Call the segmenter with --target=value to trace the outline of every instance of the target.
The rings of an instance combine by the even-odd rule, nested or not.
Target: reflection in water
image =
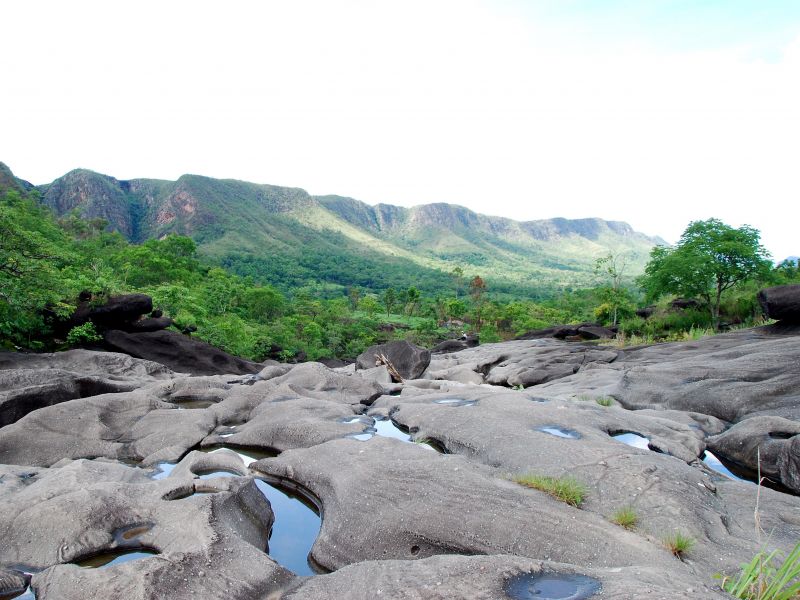
[[[539,574],[526,573],[515,576],[507,581],[504,588],[507,597],[513,600],[582,600],[592,597],[601,590],[601,585],[598,580],[581,575],[549,573]]]
[[[279,488],[264,480],[256,478],[255,482],[258,488],[270,502],[275,518],[268,544],[268,553],[272,559],[298,575],[312,575],[317,574],[310,565],[308,558],[311,548],[319,533],[321,525],[321,520],[316,511],[305,499],[283,488]]]
[[[152,479],[158,480],[166,478],[173,471],[176,466],[176,463],[164,462],[155,464],[156,470],[151,476]]]
[[[374,426],[376,435],[397,439],[404,442],[411,442],[411,435],[402,431],[392,420],[387,418],[388,419],[376,420]]]
[[[556,426],[544,426],[535,428],[538,431],[544,432],[554,436],[569,439],[579,439],[582,437],[580,433],[576,431],[571,429],[563,428]]]
[[[159,554],[151,550],[139,548],[140,549],[121,550],[99,554],[87,558],[76,562],[77,565],[88,568],[102,568],[109,567],[139,559],[150,557]]]
[[[745,481],[749,483],[756,483],[739,477],[733,473],[710,451],[706,450],[703,455],[702,460],[708,467],[720,473],[733,480],[740,481]]]
[[[446,399],[442,399],[434,400],[433,403],[439,404],[459,407],[464,406],[474,406],[479,402],[476,400],[471,400],[456,398],[448,398]]]
[[[612,435],[613,438],[630,446],[646,450],[650,450],[649,445],[650,440],[647,438],[638,434],[629,432]]]

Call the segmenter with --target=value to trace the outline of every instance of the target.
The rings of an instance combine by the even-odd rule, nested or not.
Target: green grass
[[[631,506],[626,506],[619,509],[612,515],[611,520],[614,523],[628,530],[634,529],[638,523],[639,517]]]
[[[514,481],[522,485],[545,492],[557,499],[575,507],[579,507],[585,499],[588,491],[584,484],[572,477],[567,476],[558,478],[548,476],[529,474],[514,477]]]
[[[681,532],[676,532],[666,536],[662,540],[665,547],[676,557],[682,559],[696,543],[695,539]]]
[[[758,552],[749,564],[742,565],[742,569],[737,578],[723,577],[721,588],[733,596],[745,600],[788,600],[800,597],[800,543],[798,543],[785,559],[780,566],[776,564],[780,555],[777,550],[769,554],[764,551]]]
[[[599,397],[595,399],[597,404],[601,406],[608,407],[612,406],[614,403],[614,399],[610,397],[606,396],[604,397]]]

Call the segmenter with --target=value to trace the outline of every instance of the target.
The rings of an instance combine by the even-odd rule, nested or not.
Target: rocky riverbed
[[[45,355],[0,353],[0,597],[143,599],[502,598],[724,598],[714,574],[733,573],[763,547],[789,550],[800,535],[800,326],[771,326],[689,342],[626,349],[546,338],[477,346],[433,355],[403,349],[413,380],[381,349],[396,373],[368,362],[332,370],[318,363],[262,366],[251,374],[193,376],[122,354],[81,350]],[[521,475],[574,478],[586,488],[577,507],[514,481]],[[678,532],[694,539],[694,546],[676,557],[663,541]],[[629,530],[614,523],[614,514],[630,508],[637,520]],[[759,471],[766,485],[755,485]]]

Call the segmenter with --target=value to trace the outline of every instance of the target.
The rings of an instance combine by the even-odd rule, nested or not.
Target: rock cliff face
[[[255,375],[186,376],[152,362],[117,354],[85,351],[40,355],[0,355],[0,388],[23,410],[5,413],[0,442],[0,596],[22,592],[30,581],[39,600],[83,598],[364,598],[723,598],[714,573],[732,574],[764,546],[753,515],[757,496],[760,528],[768,534],[769,549],[789,550],[800,538],[800,416],[798,410],[800,327],[788,325],[735,332],[693,342],[624,349],[551,339],[522,340],[433,354],[423,373],[394,384],[383,366],[329,368],[317,363],[265,366]],[[515,481],[520,475],[575,479],[584,487],[584,496],[571,504]],[[662,541],[678,531],[696,541],[678,560]],[[627,530],[613,521],[620,508],[631,508],[637,521]],[[771,489],[750,482],[756,459]],[[96,569],[97,555],[130,562]],[[46,392],[49,403],[36,403],[36,386]]]
[[[80,168],[38,188],[44,202],[60,215],[73,211],[87,218],[102,218],[132,241],[139,242],[173,233],[191,236],[197,241],[201,252],[232,265],[244,259],[268,266],[282,260],[294,261],[313,271],[323,262],[320,257],[336,256],[336,265],[361,264],[370,259],[395,264],[400,271],[425,270],[432,280],[441,275],[430,270],[449,272],[457,265],[469,273],[492,274],[494,280],[517,286],[535,281],[541,286],[588,283],[593,277],[594,260],[610,251],[627,254],[631,277],[643,268],[652,246],[663,241],[633,231],[627,224],[596,219],[552,219],[524,222],[478,214],[461,206],[439,203],[406,208],[383,204],[371,206],[353,199],[334,196],[312,197],[302,189],[185,175],[174,181],[146,179],[120,180]],[[25,185],[6,168],[0,170],[0,191]],[[321,280],[339,281],[343,276],[316,269]]]

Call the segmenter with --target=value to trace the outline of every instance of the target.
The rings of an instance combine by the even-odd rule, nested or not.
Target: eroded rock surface
[[[626,349],[550,339],[522,340],[440,352],[420,372],[393,383],[386,369],[329,368],[319,363],[236,366],[207,356],[213,368],[201,376],[117,354],[80,351],[50,355],[0,354],[0,392],[24,408],[0,422],[0,595],[19,591],[30,582],[38,598],[293,598],[511,598],[539,575],[572,575],[595,582],[603,598],[721,598],[714,573],[733,574],[765,544],[786,551],[800,539],[799,425],[800,337],[796,327],[784,325],[726,334],[693,342]],[[280,501],[264,492],[265,480],[293,490],[324,517],[311,553],[315,565],[335,572],[299,578],[266,555],[268,530],[282,521]],[[576,478],[586,489],[579,508],[514,482],[520,475]],[[777,491],[727,477],[707,458],[710,451],[741,475],[757,469],[783,486]],[[128,562],[103,568],[79,566],[87,556],[131,550],[148,551]],[[677,531],[696,540],[681,561],[669,554],[662,539]],[[614,512],[630,506],[639,519],[630,532],[613,523]]]

